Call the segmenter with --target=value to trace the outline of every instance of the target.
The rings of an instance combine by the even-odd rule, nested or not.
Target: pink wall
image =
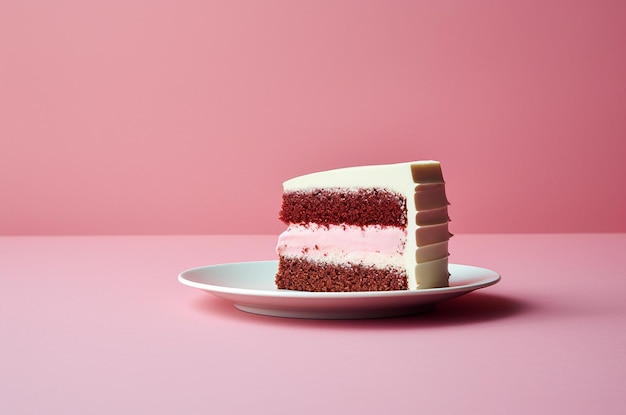
[[[432,158],[442,160],[452,206],[453,232],[626,232],[626,165],[626,2],[612,1],[201,1],[167,0],[58,1],[29,0],[0,3],[0,234],[171,233],[275,233],[284,228],[277,220],[282,181],[297,174],[341,166]]]

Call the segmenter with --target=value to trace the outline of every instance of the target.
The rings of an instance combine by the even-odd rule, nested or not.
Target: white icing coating
[[[447,286],[448,272],[448,257],[437,259],[437,260],[426,262],[416,264],[416,282],[420,288],[433,288]],[[442,279],[445,278],[445,284],[442,284]]]
[[[449,256],[448,247],[448,241],[432,244],[419,247],[416,251],[416,262],[421,263],[443,258]]]
[[[422,161],[418,162],[412,162],[382,165],[360,166],[337,169],[313,173],[301,176],[288,180],[283,183],[283,187],[284,191],[291,191],[316,188],[335,188],[339,187],[352,188],[385,188],[407,196],[408,201],[413,200],[413,196],[415,188],[415,184],[412,179],[411,165],[419,163],[425,164],[430,163],[439,163],[435,161]]]
[[[350,167],[313,173],[291,179],[283,183],[284,192],[303,191],[320,188],[343,188],[348,189],[369,188],[383,188],[402,195],[406,198],[408,222],[406,232],[406,240],[402,254],[403,265],[408,275],[409,289],[415,289],[419,283],[421,288],[447,285],[447,268],[448,262],[447,237],[440,237],[435,241],[423,247],[418,247],[416,235],[419,228],[415,220],[417,213],[415,205],[415,193],[421,184],[413,182],[412,166],[440,169],[439,162],[431,160],[391,164]],[[444,184],[443,180],[429,179],[427,184],[440,183]],[[445,215],[445,221],[447,225],[447,215],[442,206],[432,211],[440,211]],[[428,226],[433,229],[444,229],[447,235],[447,226]],[[423,248],[429,252],[416,253]],[[308,236],[302,235],[303,238],[313,237],[311,232]],[[339,256],[334,260],[343,261]],[[422,258],[418,264],[417,258]]]

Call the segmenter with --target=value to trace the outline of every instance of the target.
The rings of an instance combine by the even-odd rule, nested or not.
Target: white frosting
[[[419,227],[416,223],[415,191],[421,184],[413,182],[412,165],[421,165],[439,168],[439,162],[431,160],[393,164],[350,167],[309,174],[291,179],[283,183],[284,192],[303,191],[319,188],[345,188],[349,189],[366,188],[383,188],[402,195],[406,198],[408,224],[406,231],[406,238],[402,252],[401,259],[388,257],[374,259],[375,253],[370,252],[366,255],[374,262],[381,265],[395,263],[402,264],[408,275],[409,289],[415,289],[419,283],[421,288],[440,286],[447,281],[448,254],[447,249],[447,237],[423,247],[417,247],[416,237]],[[360,235],[353,230],[342,230],[338,234],[336,229],[326,234],[318,230],[300,229],[291,226],[281,237],[284,244],[295,232],[299,234],[298,239],[303,240],[309,238],[326,240],[334,242],[330,245],[340,245],[343,241],[347,242],[351,252],[358,249],[360,238],[369,236],[380,237],[381,233],[367,232]],[[346,252],[338,253],[327,253],[326,258],[333,258],[328,261],[344,261],[350,254]],[[303,243],[295,243],[294,251],[282,250],[287,255],[296,255],[297,246],[304,247]],[[307,257],[318,256],[309,249]],[[424,249],[428,251],[416,255],[417,249]],[[434,229],[442,228],[445,226],[429,226]],[[366,242],[365,246],[375,242]],[[419,265],[416,258],[421,258]],[[447,234],[447,225],[444,232]],[[429,181],[430,186],[434,181]]]
[[[443,242],[427,245],[420,247],[416,251],[416,262],[421,263],[431,261],[438,259],[444,258],[449,256],[448,247],[448,240]]]
[[[401,194],[411,196],[407,200],[412,200],[416,184],[412,181],[411,164],[418,163],[416,162],[394,164],[350,167],[313,173],[291,179],[283,183],[283,188],[285,192],[290,191],[301,190],[309,188],[335,188],[339,187],[352,188],[385,188]],[[420,163],[438,163],[434,161],[425,161]]]

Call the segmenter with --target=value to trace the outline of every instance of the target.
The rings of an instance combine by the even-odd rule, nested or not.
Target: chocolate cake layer
[[[407,275],[403,272],[395,270],[373,268],[361,266],[344,266],[309,262],[301,259],[280,257],[278,272],[276,276],[276,284],[279,289],[285,289],[302,291],[321,292],[375,291],[408,290]]]
[[[301,223],[314,222],[320,224],[376,225],[405,227],[407,223],[407,216],[406,199],[401,195],[382,189],[316,189],[309,192],[301,191],[284,193],[282,207],[279,217],[284,223]]]

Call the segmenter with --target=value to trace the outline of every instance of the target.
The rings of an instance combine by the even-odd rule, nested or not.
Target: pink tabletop
[[[490,268],[502,274],[502,281],[496,285],[438,305],[433,312],[416,316],[374,320],[300,320],[260,316],[239,311],[226,301],[179,284],[177,274],[188,268],[224,262],[274,259],[274,236],[0,237],[0,414],[220,413],[339,413],[622,414],[625,408],[622,399],[626,386],[626,283],[620,257],[626,252],[626,234],[556,234],[552,235],[456,235],[451,242],[452,262]]]

